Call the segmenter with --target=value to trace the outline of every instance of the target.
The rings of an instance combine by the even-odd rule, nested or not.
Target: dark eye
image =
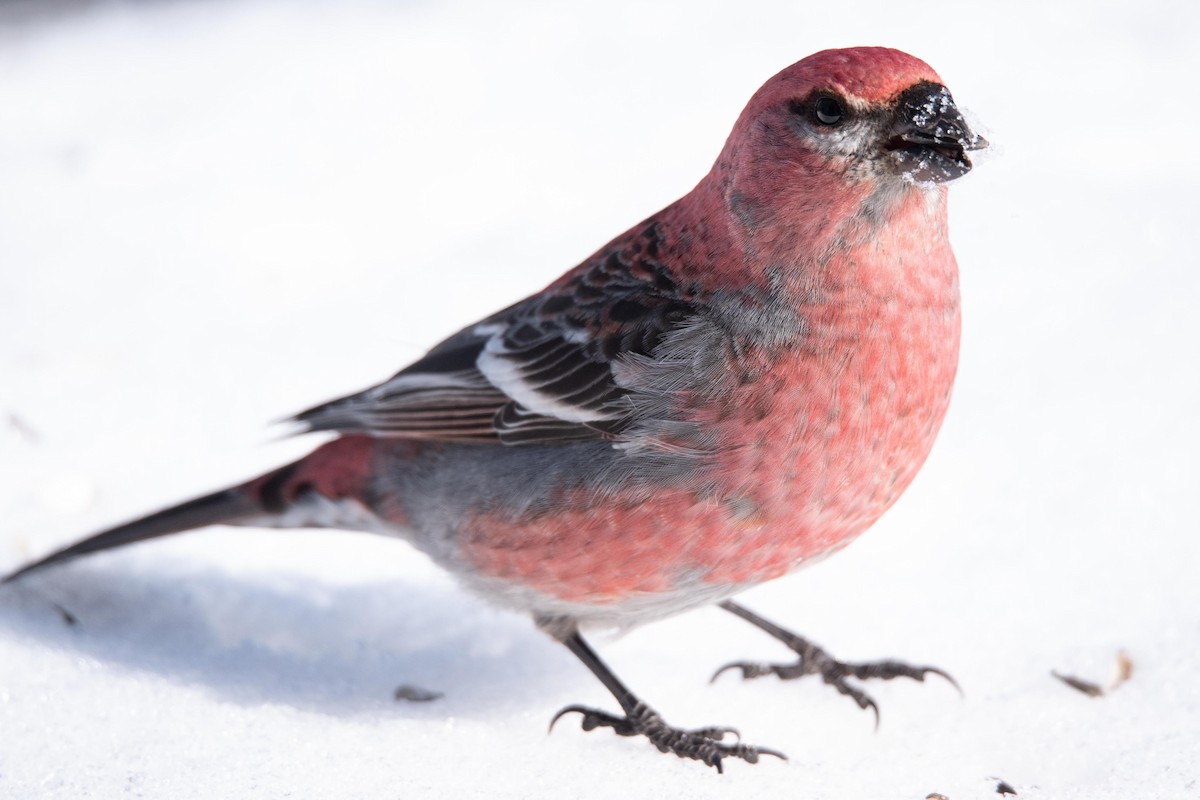
[[[813,112],[816,119],[819,123],[829,126],[836,125],[842,120],[844,113],[841,103],[832,97],[825,96],[817,99],[813,106]]]

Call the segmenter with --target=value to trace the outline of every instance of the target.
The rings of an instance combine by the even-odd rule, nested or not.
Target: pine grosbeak
[[[623,715],[574,705],[585,727],[647,737],[658,749],[722,768],[722,758],[781,754],[728,739],[729,728],[673,729],[618,680],[580,635],[581,627],[638,625],[707,604],[718,604],[787,643],[800,657],[794,665],[731,663],[746,676],[819,674],[866,709],[875,704],[846,678],[923,677],[941,670],[889,661],[847,665],[730,600],[732,595],[839,551],[872,524],[907,487],[929,452],[949,401],[957,361],[960,323],[957,267],[947,236],[945,184],[970,170],[969,152],[987,145],[967,125],[937,74],[917,58],[883,47],[822,51],[781,71],[752,96],[711,170],[690,193],[616,238],[542,291],[457,333],[381,385],[298,414],[305,429],[339,435],[306,457],[271,473],[97,534],[12,574],[7,580],[81,555],[212,524],[362,529],[404,539],[492,602],[530,613],[540,627],[577,655],[615,696]]]

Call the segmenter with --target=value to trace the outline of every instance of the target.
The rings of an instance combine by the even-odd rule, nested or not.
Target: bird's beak
[[[989,143],[981,136],[971,131],[946,88],[939,84],[925,82],[916,85],[902,93],[896,101],[892,127],[888,132],[884,148],[892,153],[903,174],[918,183],[944,183],[965,175],[973,167],[967,153],[985,149]]]

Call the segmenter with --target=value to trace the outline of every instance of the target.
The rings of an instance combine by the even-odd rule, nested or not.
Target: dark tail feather
[[[0,583],[7,583],[32,572],[88,554],[146,540],[217,524],[280,524],[285,513],[303,509],[313,497],[334,501],[353,499],[365,508],[376,440],[365,436],[347,436],[325,443],[306,457],[242,484],[179,504],[99,533],[26,566],[3,578]],[[317,504],[315,516],[307,519],[303,513],[287,516],[286,527],[329,526],[328,512]],[[360,512],[345,521],[352,529],[361,516]]]
[[[237,522],[263,516],[265,511],[260,500],[244,486],[237,486],[194,499],[104,531],[49,555],[6,576],[0,583],[8,583],[32,572],[88,554],[210,525]]]

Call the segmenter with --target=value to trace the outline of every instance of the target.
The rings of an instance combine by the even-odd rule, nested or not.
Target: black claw
[[[554,715],[549,724],[548,729],[548,734],[553,732],[553,730],[560,718],[568,713],[577,711],[582,712],[586,711],[582,707],[571,705],[561,709]]]
[[[563,715],[573,712],[581,714],[581,728],[585,731],[591,731],[599,727],[611,727],[615,733],[622,736],[633,736],[639,733],[633,726],[628,718],[618,716],[599,710],[577,705],[570,705],[560,710],[553,718],[548,732],[552,731],[555,724]]]
[[[779,674],[779,670],[785,665],[775,665],[758,662],[731,662],[719,668],[710,679],[710,684],[715,682],[721,674],[732,669],[737,669],[741,671],[743,681],[771,674]]]
[[[711,676],[709,682],[711,684],[715,682],[719,676],[728,670],[736,666],[734,663],[729,663],[718,668]]]
[[[569,713],[580,713],[584,719],[580,722],[584,730],[590,730],[596,726],[589,727],[588,720],[591,715],[596,712],[592,709],[578,705],[568,705],[557,712],[552,719],[549,725],[548,733],[551,733],[559,719]]]
[[[717,669],[710,678],[710,684],[715,682],[720,675],[731,669],[740,668],[743,672],[743,679],[745,676],[745,671],[746,665],[739,662],[730,662]]]
[[[789,761],[788,757],[784,753],[768,748],[758,747],[757,750],[758,755],[769,755],[784,761]]]
[[[938,668],[930,667],[922,668],[926,674],[933,674],[942,678],[950,684],[957,692],[961,697],[965,697],[965,693],[959,683],[948,673]]]

